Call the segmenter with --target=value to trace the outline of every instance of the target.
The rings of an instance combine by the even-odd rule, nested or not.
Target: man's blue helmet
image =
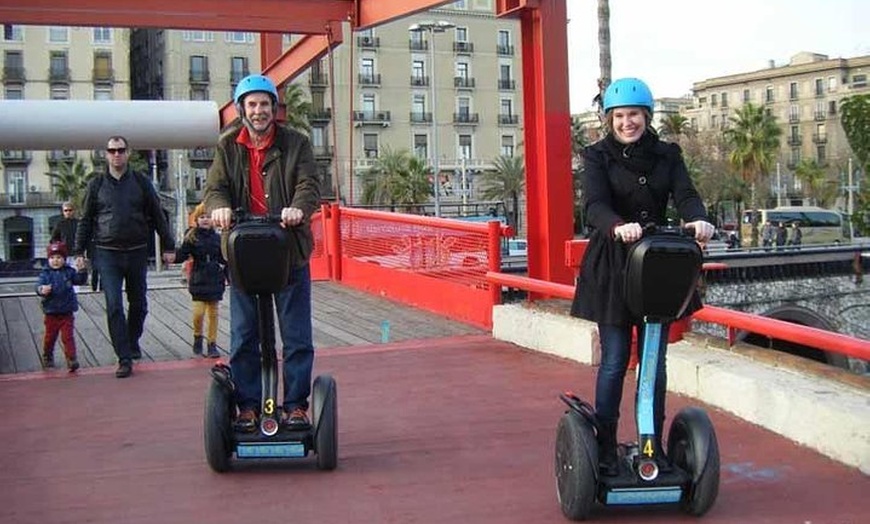
[[[613,108],[631,106],[640,106],[648,108],[651,113],[654,109],[654,102],[652,94],[648,86],[642,80],[635,78],[623,78],[614,81],[607,88],[604,94],[603,105],[604,112],[606,112]]]
[[[253,92],[264,92],[269,94],[273,97],[273,101],[277,101],[278,97],[278,93],[274,84],[268,77],[257,74],[245,76],[237,85],[234,92],[234,102],[241,105],[241,99],[246,95]]]

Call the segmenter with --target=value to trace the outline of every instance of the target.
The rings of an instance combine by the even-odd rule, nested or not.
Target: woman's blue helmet
[[[635,78],[624,78],[616,80],[609,85],[604,93],[603,104],[603,109],[606,112],[613,108],[631,106],[640,106],[648,108],[651,113],[654,108],[654,101],[650,89],[642,80]]]
[[[254,92],[265,92],[269,94],[273,97],[273,101],[277,101],[278,97],[278,93],[274,83],[266,76],[257,74],[253,74],[245,77],[238,83],[234,91],[234,103],[241,104],[241,99],[247,94]]]

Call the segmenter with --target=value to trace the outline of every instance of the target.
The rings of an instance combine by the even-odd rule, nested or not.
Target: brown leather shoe
[[[256,430],[257,424],[257,414],[255,410],[251,408],[241,410],[234,423],[234,427],[236,431],[245,432],[252,432]]]
[[[283,411],[281,422],[285,428],[293,430],[300,430],[309,428],[311,424],[308,418],[306,409],[299,407],[297,407],[289,413]]]

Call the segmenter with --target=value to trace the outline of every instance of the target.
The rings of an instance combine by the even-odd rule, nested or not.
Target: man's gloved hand
[[[699,242],[704,243],[710,240],[715,231],[715,229],[713,225],[703,220],[699,220],[688,223],[684,226],[694,228],[695,234],[695,239]]]
[[[617,239],[627,243],[633,242],[638,240],[642,237],[643,230],[639,223],[627,223],[615,227],[613,231],[613,236]]]

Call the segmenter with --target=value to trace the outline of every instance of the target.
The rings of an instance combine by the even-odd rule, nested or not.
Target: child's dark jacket
[[[211,302],[221,300],[225,290],[226,277],[225,262],[221,252],[220,237],[214,230],[205,228],[196,228],[192,242],[186,237],[175,259],[182,262],[192,255],[193,263],[189,278],[189,291],[193,299],[197,301]]]
[[[41,305],[44,313],[56,315],[75,313],[78,309],[78,303],[76,293],[73,286],[87,284],[87,271],[77,271],[72,267],[65,265],[57,269],[49,267],[44,268],[40,274],[36,288],[37,294],[39,294],[39,287],[43,285],[51,285],[52,289],[48,295],[42,295]]]

